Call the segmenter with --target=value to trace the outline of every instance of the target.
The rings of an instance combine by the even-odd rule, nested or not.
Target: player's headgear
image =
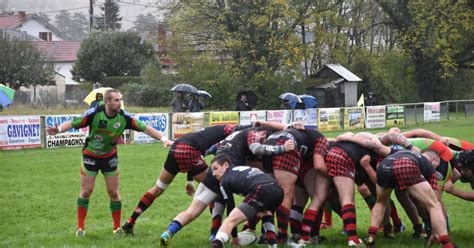
[[[461,167],[469,169],[474,170],[474,150],[463,150],[465,151],[461,151],[457,159],[460,166]]]

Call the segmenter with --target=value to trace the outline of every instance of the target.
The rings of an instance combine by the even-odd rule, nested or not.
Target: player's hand
[[[441,137],[440,141],[447,146],[449,146],[450,142],[448,138],[446,137]]]
[[[170,146],[175,142],[171,140],[166,140],[163,144],[164,148],[166,148]]]
[[[56,135],[59,131],[57,126],[49,126],[45,128],[45,132],[50,135]]]
[[[350,137],[352,137],[355,135],[351,132],[345,132],[345,133],[338,135],[336,138],[337,141],[345,140]]]
[[[291,124],[291,128],[292,127],[299,130],[305,130],[305,127],[303,123],[301,122],[294,122]]]
[[[440,244],[439,238],[437,234],[432,234],[429,238],[427,244],[428,248],[429,247],[435,244]]]
[[[283,146],[284,146],[285,152],[291,151],[295,149],[295,145],[293,141],[293,140],[290,139],[286,141]]]
[[[236,238],[232,238],[231,241],[231,245],[232,247],[236,247],[237,248],[242,246],[239,244],[239,240],[237,236]]]
[[[360,162],[361,166],[365,168],[370,167],[370,163],[371,159],[369,155],[365,155],[361,158]]]
[[[453,192],[454,188],[453,184],[451,180],[448,180],[445,184],[444,186],[444,190],[449,193],[451,194]]]
[[[193,181],[187,181],[185,185],[185,192],[190,196],[192,196],[195,192],[195,187]]]

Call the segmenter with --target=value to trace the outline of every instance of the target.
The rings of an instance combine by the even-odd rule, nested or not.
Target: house
[[[310,76],[311,81],[316,85],[306,88],[310,92],[317,98],[320,107],[347,107],[356,105],[358,93],[357,94],[358,83],[363,80],[354,74],[340,64],[327,64],[315,74]]]
[[[62,33],[49,23],[45,20],[36,14],[28,14],[24,11],[18,11],[17,14],[12,13],[0,14],[0,32],[6,32],[6,30],[13,30],[17,32],[21,32],[26,34],[37,39],[47,41],[63,41],[68,40]]]
[[[63,96],[65,101],[73,100],[74,91],[79,87],[79,83],[73,80],[71,72],[73,65],[77,58],[77,54],[81,44],[79,41],[32,41],[33,46],[37,47],[41,51],[46,54],[54,65],[54,69],[57,74],[64,78],[64,86],[61,85],[57,79],[56,82],[58,92],[57,93],[58,97]]]

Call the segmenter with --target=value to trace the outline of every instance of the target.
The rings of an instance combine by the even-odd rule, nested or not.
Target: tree
[[[134,22],[134,28],[137,32],[142,33],[148,32],[152,35],[156,35],[158,31],[158,22],[153,14],[149,13],[145,15],[143,14],[138,15],[135,21]]]
[[[48,14],[41,12],[37,14],[39,15],[38,16],[42,19],[49,23],[51,22],[51,19]]]
[[[101,12],[102,10],[101,16],[96,19],[97,21],[97,26],[96,28],[103,31],[112,31],[119,30],[121,29],[121,25],[122,17],[120,17],[120,5],[114,0],[105,0],[104,4],[100,6]]]
[[[474,26],[472,21],[474,17],[473,4],[466,1],[437,0],[433,1],[390,1],[378,0],[380,5],[390,18],[392,26],[396,29],[400,36],[400,45],[410,57],[415,67],[414,74],[417,83],[419,96],[425,101],[439,100],[453,97],[454,87],[453,80],[449,80],[460,69],[474,69]]]
[[[87,32],[89,23],[86,17],[81,13],[76,13],[71,16],[69,12],[65,10],[63,10],[55,16],[56,27],[67,37],[72,40],[81,40],[87,37],[88,33]]]
[[[77,58],[76,62],[73,67],[72,74],[76,80],[83,79],[90,81],[100,81],[106,76],[138,76],[144,65],[151,61],[155,58],[153,47],[149,43],[143,42],[138,34],[134,32],[102,32],[93,34],[82,42]]]
[[[18,86],[22,85],[29,86],[33,84],[39,84],[43,85],[51,82],[54,74],[53,68],[52,64],[48,61],[48,58],[34,47],[28,41],[16,40],[10,40],[9,37],[0,37],[0,54],[2,54],[2,58],[0,61],[0,82],[3,82]]]

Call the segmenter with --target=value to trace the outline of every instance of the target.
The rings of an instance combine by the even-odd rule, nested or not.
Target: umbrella
[[[299,95],[300,99],[304,102],[305,106],[305,108],[313,108],[317,105],[318,101],[317,100],[314,96],[308,95]]]
[[[105,92],[108,90],[113,89],[109,87],[101,87],[96,89],[95,89],[90,92],[84,99],[83,101],[89,105],[91,105],[92,102],[96,100],[96,94],[99,93],[103,94],[105,97]],[[122,100],[121,104],[121,108],[124,109],[124,104]]]
[[[247,102],[251,108],[253,108],[257,105],[258,97],[254,92],[248,90],[246,91],[241,91],[237,94],[236,99],[236,101],[239,101],[241,97],[241,95],[246,95],[247,101]]]
[[[190,93],[199,94],[197,88],[189,84],[179,84],[175,86],[170,90],[172,91],[181,92]]]
[[[287,100],[291,102],[294,102],[295,105],[297,103],[295,102],[302,103],[302,101],[299,96],[293,93],[289,92],[285,93],[284,93],[279,96],[280,99]]]
[[[0,85],[0,104],[4,107],[5,107],[9,105],[13,102],[14,94],[15,94],[15,90],[3,85]]]
[[[204,98],[211,98],[212,96],[211,94],[204,90],[198,90],[199,95]]]

